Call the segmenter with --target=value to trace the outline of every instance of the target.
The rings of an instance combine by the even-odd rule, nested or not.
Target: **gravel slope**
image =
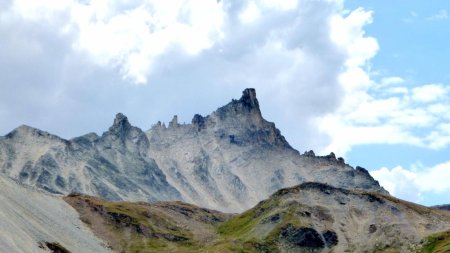
[[[58,243],[71,252],[97,253],[104,252],[112,252],[103,246],[103,242],[96,238],[88,228],[79,220],[78,215],[72,207],[63,201],[61,197],[48,194],[20,184],[1,175],[0,177],[0,252],[30,253],[41,252],[49,252],[46,247],[39,247],[40,242],[54,242]]]

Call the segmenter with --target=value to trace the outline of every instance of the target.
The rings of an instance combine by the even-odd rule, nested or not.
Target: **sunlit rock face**
[[[123,114],[117,114],[113,124],[101,137],[93,133],[69,140],[26,126],[21,126],[0,139],[0,171],[24,183],[56,193],[78,192],[102,197],[111,200],[143,200],[147,201],[168,200],[180,200],[206,207],[228,212],[238,212],[249,208],[279,189],[310,181],[326,183],[337,187],[351,189],[364,189],[370,191],[388,193],[368,173],[365,169],[358,167],[354,169],[332,154],[322,157],[317,156],[311,151],[302,155],[290,146],[273,123],[265,120],[262,116],[254,89],[245,89],[240,100],[234,100],[207,116],[195,115],[191,124],[179,124],[176,115],[167,127],[159,122],[145,132],[131,125]]]

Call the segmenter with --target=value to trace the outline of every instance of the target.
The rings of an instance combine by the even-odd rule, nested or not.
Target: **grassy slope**
[[[75,208],[80,214],[80,218],[89,225],[96,235],[108,242],[112,249],[119,252],[198,252],[202,247],[200,239],[209,237],[202,235],[210,233],[214,233],[214,224],[225,219],[228,216],[216,212],[186,204],[173,202],[172,204],[151,205],[144,203],[116,202],[110,202],[92,197],[76,195],[71,195],[64,199]],[[182,223],[191,221],[190,226],[195,228],[195,231],[186,228]]]
[[[450,252],[450,230],[448,230],[448,231],[431,235],[427,237],[424,241],[425,241],[424,246],[422,250],[423,253],[445,253]]]
[[[155,204],[120,202],[109,202],[96,198],[78,195],[66,197],[66,201],[77,209],[83,221],[90,225],[96,235],[110,243],[111,247],[118,252],[257,252],[278,252],[285,246],[280,236],[281,230],[287,226],[297,228],[308,227],[308,219],[300,215],[306,209],[298,203],[281,203],[280,196],[291,190],[298,190],[293,188],[278,192],[270,198],[261,202],[253,208],[241,214],[232,216],[179,202],[164,202]],[[432,235],[424,240],[424,248],[419,252],[430,253],[450,252],[450,230],[449,232]],[[426,215],[435,212],[440,212],[411,203],[402,201],[389,196],[374,194],[373,196],[380,197],[407,207],[416,212]],[[374,252],[399,252],[394,249],[385,248],[383,249],[374,249]]]

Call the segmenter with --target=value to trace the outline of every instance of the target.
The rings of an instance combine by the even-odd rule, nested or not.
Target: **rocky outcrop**
[[[357,188],[387,193],[368,173],[365,169],[355,169],[346,164],[342,158],[336,158],[334,154],[326,156],[316,156],[312,150],[301,156],[298,151],[292,148],[273,123],[266,121],[261,113],[254,89],[246,89],[239,100],[234,100],[207,116],[195,115],[191,124],[178,124],[176,128],[171,123],[167,128],[158,123],[146,132],[149,139],[150,147],[149,155],[154,159],[166,175],[169,183],[179,190],[185,201],[190,202],[224,211],[242,211],[281,188],[295,185],[307,181],[318,181],[344,188]]]
[[[119,113],[108,131],[99,136],[94,132],[68,141],[40,130],[25,126],[21,126],[0,139],[0,171],[27,184],[39,187],[53,193],[62,193],[79,192],[105,198],[111,200],[180,200],[206,207],[229,212],[237,212],[249,208],[279,189],[308,181],[317,181],[347,189],[361,189],[377,192],[387,193],[370,175],[365,169],[358,167],[354,169],[332,153],[326,156],[316,156],[312,150],[300,156],[298,151],[292,148],[273,123],[263,119],[254,89],[246,89],[239,100],[234,100],[207,116],[195,115],[190,124],[180,124],[176,115],[167,126],[163,123],[159,122],[145,132],[129,123],[127,117]]]
[[[243,213],[235,216],[220,225],[218,229],[221,234],[231,242],[239,242],[247,246],[248,252],[436,252],[428,250],[433,238],[437,238],[441,241],[448,240],[448,235],[429,236],[447,230],[450,225],[450,216],[448,212],[426,207],[400,200],[388,195],[360,190],[351,190],[338,188],[325,184],[314,182],[308,182],[300,185],[279,190],[269,198]],[[226,247],[227,242],[222,242],[219,246]]]

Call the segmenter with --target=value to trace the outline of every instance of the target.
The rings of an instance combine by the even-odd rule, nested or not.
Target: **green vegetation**
[[[423,253],[445,253],[450,252],[450,230],[448,230],[448,231],[435,234],[429,236],[424,240],[424,244],[422,250]]]
[[[121,202],[110,202],[92,197],[78,195],[66,197],[66,201],[77,209],[82,220],[91,227],[95,234],[109,243],[113,250],[120,252],[144,253],[149,252],[173,252],[188,253],[192,252],[207,253],[211,252],[224,253],[238,252],[243,253],[260,253],[270,252],[276,253],[282,250],[322,249],[326,245],[336,245],[337,237],[334,239],[329,237],[323,241],[325,231],[316,231],[311,223],[311,217],[320,220],[326,228],[335,222],[325,207],[304,205],[295,201],[283,198],[275,195],[242,214],[232,216],[180,202],[165,202],[156,204]],[[450,231],[443,233],[435,234],[424,239],[422,253],[437,253],[450,252]],[[383,197],[399,204],[406,205],[415,212],[426,214],[433,211],[411,203],[375,194],[371,195],[367,194],[370,198]],[[381,244],[370,252],[389,253],[402,252],[397,248]],[[347,252],[358,252],[353,248]]]
[[[175,224],[169,218],[158,212],[150,212],[148,206],[130,203],[112,203],[108,202],[103,205],[112,221],[110,225],[114,226],[117,235],[121,240],[122,248],[127,248],[131,252],[150,252],[151,250],[169,248],[175,244],[179,247],[188,247],[193,246],[192,235],[189,231],[184,230]]]
[[[233,237],[237,239],[239,238],[241,239],[247,236],[250,231],[257,225],[262,218],[262,213],[271,207],[271,200],[266,200],[259,203],[256,207],[245,212],[225,222],[218,227],[218,232],[225,237]]]
[[[286,203],[280,208],[280,201],[277,197],[259,203],[256,207],[245,212],[219,225],[218,232],[222,236],[223,240],[212,247],[213,250],[222,249],[229,250],[224,252],[275,252],[280,252],[279,245],[280,234],[283,228],[289,224],[295,227],[301,227],[302,223],[298,214],[299,210],[300,204],[296,202]],[[260,230],[260,226],[264,226],[268,227],[266,231]]]
[[[115,202],[109,202],[96,198],[84,196],[70,196],[65,199],[80,212],[82,220],[88,224],[98,236],[109,242],[114,250],[121,252],[145,253],[146,252],[189,252],[201,249],[200,246],[193,238],[193,234],[180,226],[164,212],[145,203]],[[101,220],[100,224],[98,219]]]

